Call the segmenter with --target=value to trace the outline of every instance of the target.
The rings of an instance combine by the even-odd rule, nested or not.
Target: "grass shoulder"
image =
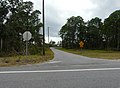
[[[39,55],[35,55],[21,56],[23,55],[8,57],[0,57],[0,67],[13,66],[19,65],[17,66],[22,65],[31,64],[42,63],[53,59],[54,58],[54,54],[51,49],[47,48],[46,51],[46,55],[45,56]]]
[[[69,49],[61,48],[57,48],[57,49],[67,52],[75,54],[89,57],[94,58],[107,59],[112,60],[116,60],[120,59],[120,51],[113,51],[99,50],[86,50],[82,49],[84,50],[76,49]]]

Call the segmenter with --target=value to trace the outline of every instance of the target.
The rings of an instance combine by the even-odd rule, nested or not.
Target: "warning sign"
[[[82,41],[81,40],[79,44],[81,49],[82,48],[84,47],[84,42]]]

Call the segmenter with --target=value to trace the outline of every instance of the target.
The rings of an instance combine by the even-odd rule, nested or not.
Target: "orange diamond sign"
[[[81,49],[82,48],[84,47],[84,42],[82,41],[81,40],[79,44]]]

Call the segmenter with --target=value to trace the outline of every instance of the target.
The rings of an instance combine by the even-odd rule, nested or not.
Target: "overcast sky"
[[[51,36],[50,40],[53,40],[57,42],[59,40],[60,40],[58,33],[61,27],[66,23],[68,17],[69,19],[72,16],[79,16],[83,17],[84,21],[86,21],[90,20],[95,17],[98,17],[102,19],[103,20],[109,16],[110,14],[116,10],[119,10],[120,8],[120,0],[44,0],[45,2],[45,16],[46,24],[45,22],[46,26],[46,43],[47,41],[47,27],[50,27],[50,36]],[[42,0],[23,0],[26,1],[32,1],[34,4],[34,9],[36,9],[43,11],[41,10],[42,8]]]

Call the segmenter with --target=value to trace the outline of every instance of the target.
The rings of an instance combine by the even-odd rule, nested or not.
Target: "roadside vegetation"
[[[61,45],[62,48],[60,49],[71,53],[72,53],[81,55],[89,57],[97,58],[110,59],[120,59],[120,10],[117,10],[113,12],[106,18],[105,19],[101,19],[98,17],[90,18],[92,19],[85,22],[83,18],[80,16],[73,16],[67,19],[66,23],[62,26],[59,32],[60,37],[62,38]],[[81,51],[80,49],[80,42],[82,42],[85,44],[81,46],[81,47],[85,49]]]
[[[32,55],[42,51],[42,38],[43,36],[40,30],[42,26],[41,20],[40,18],[41,12],[38,10],[33,10],[34,6],[33,2],[29,1],[17,0],[1,0],[0,3],[0,57],[5,56],[12,56],[17,54],[18,55],[24,55],[25,53],[25,47],[26,43],[24,39],[23,38],[23,34],[25,31],[29,31],[32,35],[32,37],[29,41],[29,50]]]
[[[87,50],[73,49],[69,49],[61,48],[57,48],[57,49],[67,52],[75,54],[84,56],[94,58],[106,59],[113,60],[119,60],[120,58],[120,52],[118,51],[113,51],[99,50]]]
[[[98,17],[91,18],[91,20],[88,20],[86,23],[84,20],[81,16],[73,16],[67,19],[67,21],[61,28],[59,32],[59,34],[62,39],[62,46],[63,48],[72,49],[79,48],[79,45],[80,41],[83,41],[85,45],[84,46],[85,49],[100,50],[114,50],[119,51],[120,49],[120,10],[117,10],[115,11],[109,15],[109,17],[105,19],[101,19]]]
[[[43,25],[41,22],[40,15],[41,15],[41,11],[37,10],[33,10],[34,6],[33,2],[29,1],[17,0],[1,0],[0,3],[0,66],[5,66],[22,65],[31,64],[40,63],[51,60],[54,56],[52,51],[51,51],[46,43],[45,47],[46,51],[46,55],[44,56],[42,55],[42,51],[43,43],[42,45],[43,40],[43,36],[40,30]],[[23,38],[23,34],[25,31],[29,31],[32,35],[32,37],[28,42],[28,56],[24,55],[26,54],[26,42]]]
[[[22,55],[13,56],[5,57],[0,57],[0,67],[10,66],[14,66],[18,65],[16,66],[22,65],[33,64],[42,63],[53,59],[54,57],[54,55],[52,51],[50,50],[52,49],[47,48],[46,51],[46,55],[44,56],[39,54],[33,55],[24,56]]]

